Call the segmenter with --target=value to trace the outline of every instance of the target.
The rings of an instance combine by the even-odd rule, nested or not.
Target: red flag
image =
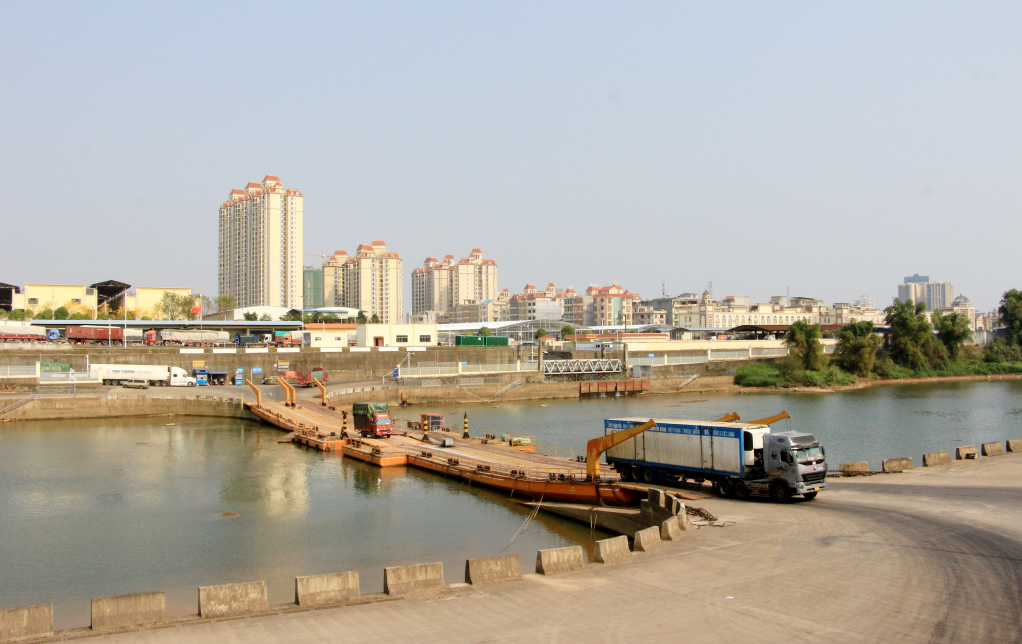
[[[199,305],[190,310],[191,315],[192,314],[197,314],[201,312],[201,305]]]

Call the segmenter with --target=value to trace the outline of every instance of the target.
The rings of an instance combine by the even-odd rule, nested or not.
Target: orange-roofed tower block
[[[375,240],[370,244],[360,244],[350,257],[346,251],[338,250],[323,264],[324,276],[324,305],[360,309],[368,319],[376,314],[382,323],[403,323],[403,261],[398,253],[389,252],[383,240]]]
[[[244,189],[233,189],[219,210],[219,261],[218,272],[219,294],[234,296],[238,306],[280,306],[303,309],[303,196],[299,190],[285,190],[277,176],[268,174],[261,183],[249,182]]]
[[[499,309],[495,314],[492,306],[481,307],[486,303],[497,300],[499,293],[497,285],[497,265],[494,260],[484,258],[481,249],[473,248],[468,257],[456,261],[453,255],[447,254],[440,263],[433,257],[427,258],[422,267],[415,270],[412,275],[412,314],[418,314],[434,311],[438,313],[438,318],[450,322],[502,321],[491,319],[479,320],[462,318],[502,316]],[[478,313],[479,308],[487,308],[486,314]],[[476,307],[467,313],[466,307]]]

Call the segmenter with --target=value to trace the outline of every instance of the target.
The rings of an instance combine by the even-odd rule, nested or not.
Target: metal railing
[[[635,365],[658,366],[682,364],[698,364],[708,362],[707,355],[683,355],[681,356],[668,356],[642,357],[629,357],[629,364]]]
[[[23,399],[17,401],[1,409],[0,410],[0,417],[25,405],[40,398],[38,393],[34,393]]]
[[[566,374],[609,373],[615,373],[624,371],[622,360],[616,359],[580,359],[578,360],[552,360],[543,362],[544,373],[549,375]]]
[[[778,348],[752,348],[752,357],[778,356],[784,356],[788,354],[788,349],[783,347]]]
[[[36,366],[34,365],[27,366],[15,365],[14,366],[0,365],[0,377],[34,377],[36,374]]]
[[[398,377],[413,377],[432,376],[457,375],[460,373],[458,365],[452,366],[432,366],[398,367]]]

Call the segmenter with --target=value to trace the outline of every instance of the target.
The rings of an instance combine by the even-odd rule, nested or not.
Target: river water
[[[170,615],[195,613],[197,586],[266,579],[272,604],[293,601],[294,576],[358,569],[364,593],[381,591],[383,566],[443,561],[448,582],[462,581],[465,558],[519,553],[524,572],[531,572],[537,549],[579,544],[590,548],[594,539],[609,536],[542,513],[516,536],[528,513],[501,494],[410,468],[381,469],[328,453],[276,442],[281,432],[258,424],[230,419],[160,418],[20,423],[0,426],[0,608],[53,601],[58,629],[89,624],[89,598],[158,589],[167,591]],[[459,424],[467,411],[472,434],[511,432],[536,435],[539,441],[579,448],[603,431],[603,418],[626,416],[708,420],[736,410],[746,421],[787,410],[793,417],[774,426],[815,433],[826,446],[832,469],[842,461],[867,460],[875,470],[883,457],[910,456],[964,445],[1022,437],[1022,380],[885,386],[833,394],[703,394],[474,405],[416,406],[397,410],[398,419],[416,419],[421,412],[445,413],[449,424]]]

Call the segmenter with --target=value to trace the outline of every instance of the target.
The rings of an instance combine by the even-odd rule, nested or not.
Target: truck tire
[[[803,493],[803,498],[808,501],[815,499],[818,493],[818,492],[813,491],[815,492],[809,492]]]
[[[622,466],[620,470],[618,470],[622,482],[627,482],[632,480],[632,475],[631,466]]]
[[[726,481],[720,480],[714,480],[712,484],[714,493],[718,496],[722,498],[726,498],[730,496],[730,486],[727,485]]]
[[[643,467],[641,471],[642,481],[647,484],[652,484],[656,480],[656,476],[655,472],[652,468],[648,467]]]
[[[734,497],[739,500],[747,500],[749,497],[749,489],[744,481],[739,480],[733,484]]]
[[[791,501],[791,493],[790,489],[786,483],[780,481],[775,483],[771,487],[771,496],[774,501],[782,503],[786,503]]]

